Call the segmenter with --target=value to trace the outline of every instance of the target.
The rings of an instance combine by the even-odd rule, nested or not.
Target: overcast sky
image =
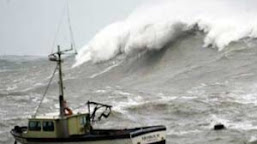
[[[68,43],[70,43],[70,39],[68,31],[66,7],[66,0],[0,0],[0,55],[46,55],[50,53],[54,44],[54,48],[58,44],[64,47],[68,47]],[[71,19],[71,23],[74,34],[75,41],[78,48],[82,47],[84,45],[100,30],[107,25],[116,21],[125,19],[134,9],[143,4],[146,0],[73,0],[69,0],[69,7]],[[53,43],[58,30],[58,26],[61,20],[60,31],[57,37],[56,43]]]

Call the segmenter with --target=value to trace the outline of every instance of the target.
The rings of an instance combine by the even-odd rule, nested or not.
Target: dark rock
[[[222,130],[226,128],[223,124],[218,124],[214,125],[214,128],[212,129],[217,130]]]

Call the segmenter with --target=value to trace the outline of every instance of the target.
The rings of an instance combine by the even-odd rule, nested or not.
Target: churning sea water
[[[89,62],[73,68],[74,59],[70,57],[65,58],[64,69],[65,96],[73,110],[81,109],[88,100],[92,100],[108,104],[113,105],[113,112],[109,119],[103,121],[95,124],[95,127],[110,128],[119,128],[162,124],[167,126],[167,143],[174,144],[174,143],[197,144],[201,143],[232,144],[253,143],[257,138],[257,115],[256,111],[257,97],[256,93],[257,85],[256,65],[257,59],[257,49],[256,40],[241,40],[231,44],[224,50],[219,52],[215,49],[202,47],[202,43],[204,35],[202,32],[194,31],[183,35],[171,43],[161,50],[146,51],[128,57],[120,56],[106,62],[94,64]],[[0,76],[0,103],[1,107],[0,112],[0,131],[1,143],[9,144],[14,141],[9,132],[14,125],[27,125],[27,117],[34,114],[56,64],[48,62],[46,58],[2,56],[0,60],[0,65],[1,69]],[[57,78],[51,84],[51,86],[39,110],[39,114],[58,112],[58,91]],[[216,123],[223,123],[227,129],[220,131],[213,131],[212,128]]]
[[[167,144],[249,144],[257,143],[257,48],[256,7],[240,4],[241,1],[233,2],[229,1],[207,1],[199,0],[192,2],[182,0],[147,6],[138,9],[125,20],[113,24],[100,31],[85,47],[80,50],[76,59],[67,56],[64,60],[64,70],[65,96],[71,108],[76,111],[85,107],[85,103],[89,100],[113,105],[113,112],[108,119],[95,124],[94,127],[109,128],[121,128],[164,124],[167,128]],[[47,61],[45,57],[0,56],[0,143],[9,144],[14,141],[9,132],[15,125],[26,125],[28,117],[34,114],[54,69],[56,64]],[[39,110],[40,114],[58,112],[58,80],[54,79]],[[225,124],[226,129],[221,131],[214,131],[213,126],[219,123]],[[186,4],[191,6],[185,8]]]

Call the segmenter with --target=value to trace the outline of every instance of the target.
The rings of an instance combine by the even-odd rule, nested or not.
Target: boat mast
[[[59,97],[60,113],[60,117],[63,118],[64,116],[64,92],[63,81],[62,76],[63,78],[62,73],[62,61],[61,57],[62,53],[60,50],[60,46],[58,44],[57,52],[57,56],[58,56],[57,60],[59,75]]]
[[[59,87],[59,97],[60,113],[60,121],[62,129],[62,137],[68,137],[67,120],[65,118],[64,95],[63,77],[62,68],[62,64],[63,60],[62,59],[62,55],[65,54],[70,51],[74,49],[70,48],[72,49],[62,50],[61,52],[60,47],[58,44],[57,48],[57,52],[53,53],[49,55],[49,60],[57,63],[57,67],[59,74],[59,83],[58,81]]]

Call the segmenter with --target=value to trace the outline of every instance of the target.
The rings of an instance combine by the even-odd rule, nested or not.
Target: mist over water
[[[185,1],[167,1],[163,3],[153,3],[140,7],[126,19],[110,25],[98,33],[88,45],[81,49],[76,60],[69,57],[65,58],[64,67],[65,96],[73,110],[83,109],[83,105],[89,100],[100,102],[113,105],[113,111],[109,119],[95,124],[94,127],[109,128],[121,128],[162,124],[167,127],[167,144],[254,144],[257,140],[257,97],[256,93],[257,87],[257,66],[256,11],[251,4],[251,0],[247,6],[240,1],[235,2],[227,1],[204,1],[198,0],[193,2]],[[0,57],[0,138],[0,143],[7,144],[14,142],[8,131],[14,126],[28,123],[26,118],[33,114],[40,100],[55,66],[44,58],[18,57]],[[55,79],[40,109],[39,114],[58,112],[58,90],[57,79]],[[223,123],[227,128],[221,131],[212,131],[213,126],[218,123]]]

